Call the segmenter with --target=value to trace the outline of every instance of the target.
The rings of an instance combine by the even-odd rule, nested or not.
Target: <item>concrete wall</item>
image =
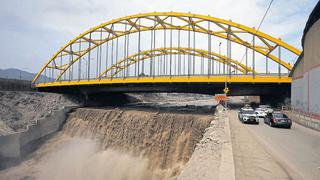
[[[320,20],[317,20],[305,35],[304,40],[304,52],[300,62],[299,61],[293,73],[293,79],[291,91],[291,101],[293,117],[295,117],[296,121],[301,124],[314,129],[317,129],[319,126],[317,121],[320,121]]]
[[[21,159],[31,152],[36,149],[41,142],[57,131],[61,129],[67,117],[67,113],[75,107],[64,107],[62,110],[54,111],[51,115],[38,120],[35,125],[29,126],[26,131],[18,133],[6,135],[7,136],[0,136],[0,169],[2,169],[13,165],[21,161]]]
[[[291,99],[292,107],[305,113],[316,114],[320,114],[320,53],[320,20],[318,20],[310,29],[305,36],[304,49],[304,54],[301,60],[297,66],[293,74],[293,81],[291,91],[291,95],[292,95]]]
[[[320,20],[317,20],[312,26],[305,36],[304,43],[304,49],[303,47],[304,55],[304,65],[303,70],[304,72],[308,72],[309,70],[314,68],[320,65]]]
[[[292,111],[285,111],[284,113],[288,115],[290,119],[291,119],[295,122],[306,127],[319,131],[320,131],[320,116],[311,116],[302,112]]]

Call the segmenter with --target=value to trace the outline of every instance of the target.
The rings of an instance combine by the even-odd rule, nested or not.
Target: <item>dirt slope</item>
[[[37,119],[49,115],[53,110],[57,110],[63,108],[63,106],[79,104],[66,96],[58,94],[50,93],[31,92],[7,91],[0,91],[0,135],[3,135],[20,131],[22,131],[29,125],[35,123]]]

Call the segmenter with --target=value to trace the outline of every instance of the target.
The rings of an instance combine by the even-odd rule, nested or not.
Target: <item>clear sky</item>
[[[0,21],[1,25],[0,32],[1,41],[0,46],[0,69],[13,68],[17,68],[32,72],[38,71],[43,64],[63,45],[77,35],[90,28],[106,21],[128,15],[146,12],[161,11],[168,11],[189,12],[207,15],[225,19],[230,19],[235,22],[251,27],[257,27],[270,1],[271,0],[161,0],[75,0],[5,0],[1,2],[0,11]],[[301,38],[304,27],[310,13],[318,1],[316,0],[275,0],[260,30],[279,38],[301,49]]]

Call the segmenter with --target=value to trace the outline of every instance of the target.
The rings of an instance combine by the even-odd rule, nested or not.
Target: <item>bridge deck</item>
[[[78,80],[77,80],[50,82],[39,83],[34,86],[39,88],[44,87],[54,87],[71,86],[88,85],[111,84],[128,84],[151,83],[207,83],[222,83],[226,81],[229,83],[287,83],[291,83],[291,78],[286,76],[262,75],[257,75],[254,77],[251,75],[244,75],[240,76],[232,76],[231,77],[227,76],[179,76],[147,77],[128,77],[124,78],[102,79]]]

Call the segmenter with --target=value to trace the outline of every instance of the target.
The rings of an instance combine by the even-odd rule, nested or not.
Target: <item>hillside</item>
[[[18,69],[12,68],[8,68],[10,69],[0,69],[0,78],[9,79],[14,79],[23,80],[32,81],[36,74],[34,73],[32,73]],[[42,79],[46,76],[41,76],[40,79]],[[50,78],[46,77],[47,80],[50,80],[48,79]]]

